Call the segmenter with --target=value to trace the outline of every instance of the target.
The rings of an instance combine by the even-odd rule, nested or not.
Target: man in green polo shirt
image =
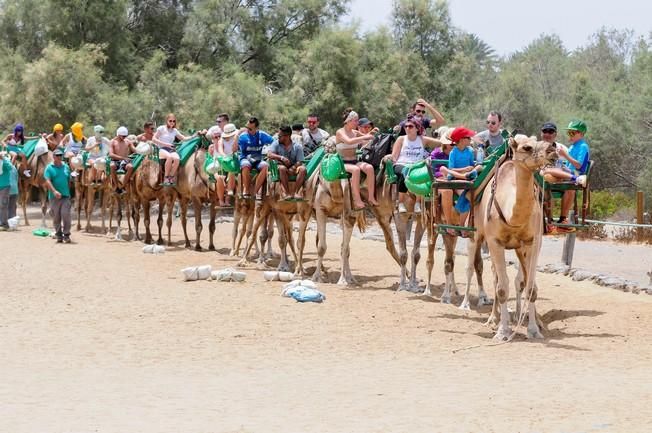
[[[70,170],[67,164],[63,164],[63,150],[58,149],[53,152],[53,162],[47,166],[44,175],[48,191],[48,195],[51,205],[50,207],[53,218],[53,223],[56,234],[57,243],[70,243],[71,215],[70,180]]]

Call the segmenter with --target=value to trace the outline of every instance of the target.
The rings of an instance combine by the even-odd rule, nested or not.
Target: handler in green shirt
[[[56,239],[57,243],[70,243],[71,215],[70,180],[70,170],[67,164],[63,164],[63,155],[64,153],[62,149],[56,149],[53,153],[53,162],[47,166],[44,175],[48,192],[48,197],[51,203],[51,211],[53,218],[53,223],[56,233]]]

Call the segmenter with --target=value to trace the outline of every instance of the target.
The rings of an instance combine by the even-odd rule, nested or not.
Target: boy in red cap
[[[448,167],[441,167],[440,171],[449,180],[457,179],[466,180],[473,180],[481,170],[483,166],[475,164],[473,148],[470,146],[472,137],[476,135],[476,132],[462,126],[454,129],[450,135],[451,140],[455,146],[450,153]],[[453,207],[453,190],[447,189],[442,191],[442,209],[447,223],[453,225],[465,225],[468,214],[471,204],[465,196],[465,190],[456,190],[456,192],[460,196],[455,206]],[[449,235],[460,235],[467,237],[465,232],[460,233],[448,228]],[[459,212],[459,219],[456,217]],[[453,209],[457,211],[453,213]]]

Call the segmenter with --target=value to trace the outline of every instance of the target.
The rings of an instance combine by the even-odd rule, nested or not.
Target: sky
[[[477,35],[494,49],[497,54],[502,56],[512,53],[525,47],[542,34],[558,34],[567,49],[572,50],[587,44],[590,36],[602,27],[633,30],[638,35],[649,37],[652,30],[652,2],[645,0],[618,0],[614,1],[596,0],[550,0],[542,1],[520,0],[494,0],[490,2],[475,0],[449,0],[449,4],[453,26]],[[350,17],[359,20],[362,32],[371,30],[383,24],[390,25],[392,0],[352,0]]]

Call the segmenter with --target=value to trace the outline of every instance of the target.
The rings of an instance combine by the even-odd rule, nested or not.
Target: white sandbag
[[[211,175],[214,175],[220,172],[221,167],[218,160],[216,159],[206,167],[206,172]]]
[[[241,271],[233,271],[231,275],[231,280],[235,282],[241,282],[245,281],[246,277],[246,273]]]
[[[246,273],[244,272],[235,270],[231,268],[227,268],[217,271],[213,271],[211,274],[212,279],[219,281],[230,281],[241,282],[245,281],[246,277]]]
[[[289,272],[279,272],[279,280],[282,281],[287,282],[292,281],[293,277],[294,277],[293,273]]]
[[[79,170],[83,169],[83,158],[80,156],[75,156],[70,159],[70,164],[71,168],[75,170]]]
[[[101,157],[94,160],[94,168],[100,171],[104,171],[106,168],[106,159],[102,157]]]
[[[211,266],[209,265],[200,266],[188,267],[181,270],[183,276],[185,281],[206,280],[211,278]]]
[[[277,281],[279,278],[279,272],[277,271],[264,271],[263,274],[264,279],[267,281]]]
[[[47,153],[48,151],[48,146],[46,141],[44,138],[40,138],[35,147],[34,152],[35,156],[37,157]]]
[[[166,251],[165,247],[161,245],[157,245],[153,244],[154,245],[147,245],[142,248],[142,252],[148,254],[162,254]]]
[[[141,155],[148,155],[152,153],[152,146],[150,143],[146,142],[140,142],[136,147],[136,153],[140,154]]]
[[[19,225],[20,223],[20,216],[14,216],[16,217],[9,218],[7,221],[9,228],[9,230],[15,231]]]

